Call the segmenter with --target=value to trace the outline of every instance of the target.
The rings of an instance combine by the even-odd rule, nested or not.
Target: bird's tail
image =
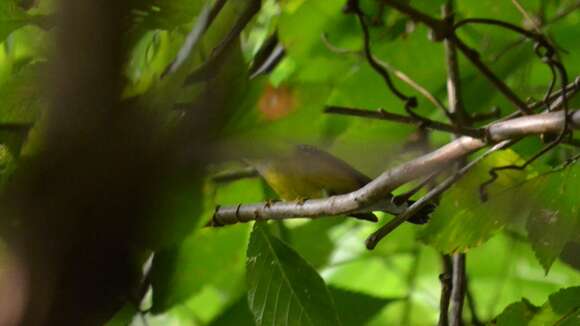
[[[378,220],[377,216],[373,213],[372,212],[370,213],[361,213],[349,214],[349,215],[358,219],[365,220],[373,222],[377,222]]]
[[[418,212],[407,220],[409,222],[415,224],[424,224],[428,222],[430,218],[431,213],[433,212],[437,205],[430,203],[425,206],[421,208]],[[415,201],[410,200],[408,201],[407,202],[408,206],[412,205]]]

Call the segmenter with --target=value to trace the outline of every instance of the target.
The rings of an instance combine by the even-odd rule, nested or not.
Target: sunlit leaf
[[[580,287],[573,287],[569,288],[563,289],[554,294],[550,295],[549,300],[543,305],[541,309],[528,324],[530,326],[553,325],[570,326],[578,325],[578,321],[580,320],[580,299]]]
[[[525,173],[518,171],[501,171],[497,180],[488,189],[489,202],[482,203],[479,190],[482,183],[490,178],[488,172],[492,167],[522,163],[522,159],[511,150],[505,150],[489,157],[481,162],[446,193],[434,213],[430,222],[426,228],[421,231],[420,237],[422,241],[433,246],[444,253],[462,252],[482,244],[507,224],[522,218],[528,209],[517,205],[517,198],[524,198],[525,193],[513,191],[513,188],[519,185],[526,177]]]
[[[209,324],[209,326],[252,326],[256,325],[252,314],[249,309],[248,304],[247,296],[243,295],[231,305],[224,310],[220,315]]]
[[[0,2],[0,43],[4,41],[8,35],[17,29],[29,24],[35,24],[43,26],[48,26],[48,21],[45,16],[35,15],[30,15],[21,8],[16,0],[4,0]]]
[[[497,318],[497,326],[511,326],[526,325],[532,319],[534,315],[540,309],[532,305],[527,299],[522,299],[521,301],[512,304],[505,308],[505,309]]]
[[[257,325],[341,325],[332,298],[321,277],[294,251],[281,241],[270,235],[264,225],[256,224],[252,233],[247,255],[247,273],[249,306],[254,316]]]
[[[334,245],[329,236],[329,229],[344,221],[339,219],[321,219],[323,220],[312,221],[291,229],[290,239],[292,246],[302,257],[316,268],[324,266],[327,262],[334,248]]]
[[[381,298],[372,296],[365,294],[334,287],[329,287],[330,292],[334,300],[338,312],[343,325],[348,326],[353,326],[364,325],[369,321],[381,310],[388,304],[399,299]]]
[[[529,204],[532,208],[527,224],[528,235],[537,257],[547,273],[555,259],[559,256],[567,242],[573,239],[576,235],[575,230],[580,224],[580,209],[578,185],[580,181],[580,166],[576,164],[560,172],[550,174],[533,181],[527,186],[533,193],[532,200]]]
[[[46,65],[40,64],[33,64],[22,67],[22,70],[16,73],[8,80],[0,85],[0,97],[3,101],[0,101],[0,123],[31,123],[35,121],[43,104],[43,96],[39,79]]]

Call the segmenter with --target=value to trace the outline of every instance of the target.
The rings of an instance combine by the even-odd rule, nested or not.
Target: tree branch
[[[256,177],[259,175],[255,168],[251,167],[246,168],[232,171],[228,171],[216,174],[211,177],[211,180],[216,183],[225,183],[238,180],[240,179]]]
[[[462,319],[463,305],[465,296],[466,274],[465,270],[466,268],[466,255],[462,253],[452,255],[453,266],[452,279],[452,288],[450,300],[449,321],[449,326],[459,326],[463,324]]]
[[[455,43],[448,39],[444,40],[447,71],[447,86],[449,107],[454,116],[454,122],[456,125],[469,126],[471,122],[464,108],[461,94],[459,65]],[[463,308],[465,282],[461,281],[465,278],[465,263],[466,257],[464,253],[457,253],[452,256],[451,292],[449,296],[449,304],[447,312],[441,311],[440,314],[447,313],[450,326],[457,326],[461,325]],[[448,24],[453,25],[453,0],[448,0],[442,7],[443,18]],[[457,167],[461,172],[460,166],[466,167],[464,160],[462,160]]]
[[[448,316],[449,304],[451,292],[452,285],[451,281],[452,265],[451,257],[448,255],[441,255],[441,257],[443,268],[443,272],[439,275],[439,279],[441,284],[441,293],[440,300],[439,317],[438,326],[448,326]]]
[[[444,106],[442,102],[425,88],[402,71],[394,67],[390,64],[374,56],[373,55],[375,61],[389,72],[415,90],[434,106],[442,110],[448,118],[450,115],[448,109]],[[326,48],[337,54],[346,55],[364,56],[364,51],[359,51],[342,48],[337,47],[330,42],[325,34],[321,34],[321,39]]]
[[[390,121],[419,126],[445,132],[456,133],[476,138],[480,138],[484,137],[484,133],[482,129],[465,128],[457,126],[454,126],[440,122],[423,118],[422,120],[418,120],[412,117],[406,115],[402,115],[385,111],[384,109],[374,110],[368,110],[351,108],[336,106],[327,106],[324,111],[325,113],[338,114],[353,116]]]
[[[441,40],[447,34],[445,31],[447,27],[444,21],[434,18],[419,11],[412,7],[406,3],[400,1],[394,0],[383,0],[383,4],[384,3],[394,8],[398,11],[408,16],[413,20],[424,24],[431,28],[436,35],[440,35],[441,37],[436,39]]]
[[[363,32],[364,54],[369,64],[382,78],[391,92],[401,100],[407,103],[406,105],[416,106],[416,98],[413,102],[414,98],[406,95],[396,88],[387,71],[383,66],[376,61],[371,51],[370,44],[370,35],[368,27],[366,23],[364,14],[359,6],[358,0],[349,0],[345,11],[348,13],[353,13],[356,15]]]
[[[360,210],[369,210],[370,206],[389,196],[391,191],[403,184],[445,168],[452,162],[488,145],[480,139],[467,136],[463,136],[432,152],[417,158],[385,172],[363,187],[350,193],[333,196],[323,199],[312,199],[300,203],[294,202],[280,202],[251,204],[216,208],[213,219],[216,225],[221,225],[258,220],[285,219],[300,217],[306,217],[313,218],[351,213]],[[565,120],[562,111],[527,116],[492,124],[487,129],[487,137],[489,141],[494,142],[535,134],[550,133],[557,133],[562,129],[562,125]],[[573,111],[570,116],[570,128],[580,128],[580,111]]]
[[[504,148],[512,144],[510,139],[497,144],[473,161],[463,167],[432,189],[424,196],[415,202],[406,210],[401,214],[397,215],[394,219],[380,228],[368,237],[366,241],[367,249],[372,250],[382,238],[386,236],[400,225],[416,214],[419,210],[434,200],[453,185],[456,182],[481,160],[497,150]]]

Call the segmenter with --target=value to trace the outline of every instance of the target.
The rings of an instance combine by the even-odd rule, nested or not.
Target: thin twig
[[[442,171],[436,171],[430,175],[422,180],[420,183],[410,190],[402,194],[395,196],[392,200],[395,204],[400,205],[409,201],[411,197],[415,195],[419,190],[428,185],[432,183],[435,179],[435,177]]]
[[[452,133],[456,133],[477,138],[482,138],[485,134],[483,130],[479,129],[458,127],[437,121],[425,119],[419,121],[415,118],[404,115],[388,112],[382,109],[376,110],[370,110],[351,108],[336,106],[327,106],[324,110],[325,113],[338,114],[374,119],[391,121],[405,124],[421,126],[427,128],[440,131]]]
[[[466,274],[466,257],[465,253],[457,253],[452,256],[453,265],[452,280],[452,289],[450,298],[449,319],[449,326],[459,326],[463,324],[462,319],[463,305],[465,296]]]
[[[363,33],[364,51],[365,56],[368,62],[371,66],[382,78],[391,92],[395,95],[401,100],[408,104],[414,98],[408,96],[404,94],[396,88],[391,79],[386,69],[376,61],[373,55],[371,50],[370,39],[370,35],[368,27],[366,23],[364,14],[359,6],[358,0],[349,0],[346,10],[347,13],[351,12],[355,14],[357,17]],[[416,105],[416,99],[415,101],[415,107]]]
[[[564,18],[570,14],[574,12],[576,12],[576,10],[580,8],[580,1],[576,1],[576,2],[571,4],[567,7],[563,8],[557,12],[555,16],[548,20],[548,23],[553,23],[559,20]]]
[[[393,67],[389,64],[377,58],[377,62],[382,65],[394,75],[399,79],[414,89],[426,99],[436,107],[442,110],[446,117],[450,117],[449,110],[444,106],[442,102],[425,88],[412,79],[405,73]]]
[[[541,33],[541,27],[536,20],[532,18],[532,17],[519,2],[518,0],[512,0],[512,3],[525,19],[530,22],[534,29],[537,33]]]
[[[454,114],[454,124],[468,127],[471,123],[463,105],[461,90],[459,66],[455,44],[448,39],[445,40],[445,53],[448,76],[447,77],[447,86],[450,111]],[[464,253],[457,253],[452,256],[452,278],[451,282],[452,286],[449,301],[450,301],[448,310],[449,320],[449,325],[454,326],[458,326],[462,324],[462,317],[464,296],[465,292],[464,289],[466,276],[465,263],[466,257]],[[452,0],[448,0],[443,6],[442,11],[444,19],[450,24],[453,24],[453,18],[452,14],[453,10],[452,4]],[[457,169],[466,165],[463,159],[458,165]]]
[[[580,90],[580,76],[577,76],[574,82],[569,83],[565,88],[562,88],[552,93],[552,94],[547,100],[539,101],[530,104],[528,107],[530,110],[534,111],[549,103],[549,111],[555,111],[559,109],[563,106],[563,91],[565,90],[567,99],[570,99],[576,95]],[[502,118],[495,122],[496,123],[513,119],[521,116],[521,112],[514,112]]]
[[[394,67],[390,64],[374,56],[373,56],[375,61],[382,66],[389,72],[415,90],[437,108],[441,109],[448,118],[450,115],[448,110],[440,100],[408,75]],[[321,35],[321,39],[326,48],[335,53],[342,55],[349,55],[364,56],[364,51],[359,51],[342,48],[340,48],[333,44],[329,41],[327,35],[323,33]]]
[[[447,39],[455,44],[462,53],[489,81],[520,111],[525,114],[530,114],[526,104],[499,78],[494,74],[488,66],[484,64],[479,55],[476,51],[469,47],[456,36],[454,30],[459,26],[450,24],[443,20],[436,19],[419,11],[405,3],[393,0],[383,0],[386,4],[407,15],[412,19],[423,23],[432,28],[435,36],[435,40],[440,40]]]
[[[439,279],[441,284],[441,291],[439,313],[439,317],[438,326],[448,326],[448,314],[450,298],[452,286],[452,275],[451,277],[452,269],[452,263],[450,255],[441,255],[441,259],[443,268],[443,272],[439,275]]]
[[[334,53],[342,55],[359,55],[364,56],[364,51],[354,50],[353,50],[346,48],[341,48],[331,43],[326,33],[322,33],[320,37],[322,42],[327,49]]]
[[[542,34],[538,34],[534,32],[527,30],[513,24],[503,21],[494,19],[486,18],[469,18],[462,20],[452,26],[454,31],[467,24],[479,24],[494,25],[502,27],[511,30],[537,42],[543,43],[547,41]]]
[[[470,120],[468,115],[465,111],[461,97],[461,89],[459,67],[459,62],[455,45],[451,40],[445,38],[444,42],[445,52],[445,58],[447,70],[447,89],[449,106],[449,110],[453,116],[452,123],[457,126],[466,126],[470,124]],[[444,20],[453,25],[453,10],[451,1],[447,1],[447,3],[443,5],[442,11]]]
[[[238,180],[240,179],[257,177],[258,173],[255,168],[249,166],[248,168],[231,171],[220,173],[215,175],[211,178],[213,182],[218,183],[225,183]]]
[[[501,79],[494,74],[488,66],[484,64],[477,52],[469,47],[458,38],[453,35],[450,37],[461,52],[502,94],[520,111],[524,114],[530,114],[531,112],[527,107],[526,103],[521,100]]]
[[[441,20],[434,18],[419,11],[409,5],[405,2],[397,0],[383,0],[383,4],[384,3],[409,16],[412,20],[420,22],[426,25],[432,29],[435,34],[442,36],[438,39],[443,39],[447,33],[446,31],[447,27],[445,23]]]
[[[489,111],[487,112],[479,112],[471,114],[469,117],[472,122],[479,122],[488,120],[493,119],[499,119],[501,116],[501,111],[499,107],[495,106]]]
[[[495,167],[489,170],[490,179],[481,184],[479,189],[481,200],[486,202],[487,198],[486,186],[487,187],[497,180],[498,176],[497,172],[504,170],[523,170],[537,159],[539,158],[554,148],[564,140],[564,137],[574,131],[570,131],[570,120],[568,104],[567,90],[568,80],[566,71],[561,63],[555,60],[549,58],[551,67],[557,68],[560,79],[560,83],[562,87],[562,94],[561,94],[563,110],[562,109],[563,117],[563,122],[560,129],[561,129],[557,137],[525,162],[521,165],[514,164]]]
[[[469,285],[470,284],[469,279],[470,278],[466,278],[466,283],[465,287],[466,295],[467,302],[471,313],[471,324],[474,326],[484,326],[484,323],[480,320],[477,312],[477,308],[476,304],[475,299]]]
[[[579,0],[574,3],[558,11],[555,16],[552,17],[546,21],[540,26],[540,30],[544,30],[552,24],[564,18],[570,14],[576,11],[580,6],[580,0]],[[522,37],[516,40],[505,46],[505,48],[495,55],[493,57],[491,61],[497,61],[505,54],[510,50],[513,49],[519,45],[524,43],[527,37]],[[542,1],[541,4],[545,4]]]
[[[454,30],[456,30],[460,27],[472,23],[494,25],[513,31],[520,34],[524,37],[529,39],[535,41],[534,51],[539,58],[546,64],[547,64],[552,74],[552,80],[550,83],[544,99],[549,98],[557,79],[556,70],[562,75],[565,75],[565,70],[562,63],[558,60],[556,48],[552,44],[548,38],[541,34],[529,31],[513,24],[495,19],[483,18],[470,18],[461,21],[454,25]]]

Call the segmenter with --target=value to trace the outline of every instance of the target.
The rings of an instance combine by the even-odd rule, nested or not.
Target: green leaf
[[[370,295],[347,290],[335,287],[329,287],[330,294],[333,298],[341,320],[344,326],[355,326],[364,325],[369,321],[388,304],[399,299],[383,298],[375,297]],[[210,326],[251,326],[255,325],[253,317],[248,307],[247,297],[243,296],[226,309],[220,316],[210,323]],[[350,313],[355,310],[357,313]]]
[[[247,254],[247,275],[249,304],[257,325],[341,325],[331,296],[322,279],[311,266],[294,251],[282,242],[269,234],[265,225],[256,222],[250,241]]]
[[[569,241],[564,247],[560,256],[560,259],[564,262],[578,271],[580,271],[580,243],[576,241]],[[580,232],[574,232],[577,234]]]
[[[40,73],[45,66],[41,64],[26,65],[22,70],[14,74],[5,82],[0,85],[0,97],[3,101],[0,101],[0,123],[17,123],[28,124],[34,122],[43,104],[41,90],[39,82]]]
[[[559,256],[567,242],[573,239],[576,235],[574,231],[580,224],[580,210],[578,185],[580,181],[580,165],[576,164],[560,172],[539,177],[528,185],[529,189],[533,190],[535,195],[530,204],[532,208],[527,224],[528,236],[537,258],[547,274],[555,259]]]
[[[322,220],[311,221],[291,229],[290,238],[292,248],[298,252],[302,257],[316,268],[322,267],[328,262],[329,258],[333,251],[334,245],[328,234],[329,230],[338,224],[342,223],[344,220],[336,219],[320,219]]]
[[[176,28],[191,21],[197,14],[203,5],[203,1],[190,1],[168,0],[159,1],[151,0],[145,1],[134,1],[133,12],[134,16],[133,18],[134,28],[145,30],[149,30],[162,29],[167,30]]]
[[[526,299],[522,299],[521,301],[509,305],[497,318],[497,326],[514,326],[525,325],[532,319],[534,315],[539,309],[532,304]]]
[[[153,302],[152,312],[159,313],[168,309],[175,305],[183,302],[196,293],[206,285],[211,284],[227,291],[232,291],[242,282],[243,276],[245,245],[248,235],[248,224],[240,224],[226,228],[210,229],[206,228],[199,231],[185,240],[178,246],[158,252],[155,256],[152,268]]]
[[[550,325],[567,326],[579,325],[577,324],[580,319],[580,287],[572,287],[570,288],[563,289],[554,294],[550,295],[549,300],[542,307],[540,312],[535,315],[528,325],[531,326]]]
[[[225,309],[222,313],[209,324],[209,326],[255,326],[254,318],[252,314],[249,309],[248,304],[247,296],[243,295],[231,305]]]
[[[27,14],[24,10],[20,8],[17,1],[13,0],[4,0],[0,2],[0,43],[4,41],[12,32],[26,25],[35,23],[43,25],[42,24],[46,23],[43,16],[32,16]]]
[[[342,323],[345,326],[355,326],[364,325],[369,321],[388,304],[399,299],[382,298],[371,296],[367,294],[356,292],[334,287],[328,287],[333,298]]]
[[[501,171],[497,180],[487,189],[489,198],[488,202],[482,203],[480,199],[479,188],[482,183],[489,179],[488,170],[493,167],[514,164],[521,164],[522,160],[513,150],[506,150],[495,154],[483,160],[469,173],[465,176],[444,195],[428,226],[421,231],[419,238],[426,243],[445,253],[462,252],[482,244],[509,223],[521,217],[527,209],[517,205],[516,198],[523,196],[520,192],[515,192],[512,188],[520,184],[526,176],[525,172],[517,171]]]
[[[497,326],[517,326],[521,325],[536,326],[550,325],[569,326],[577,325],[580,318],[580,287],[571,287],[569,288],[561,289],[557,292],[550,295],[548,301],[540,308],[536,307],[527,300],[523,299],[519,302],[509,305],[497,318]]]
[[[15,170],[15,161],[13,156],[10,152],[7,146],[0,144],[0,191],[2,187]]]

